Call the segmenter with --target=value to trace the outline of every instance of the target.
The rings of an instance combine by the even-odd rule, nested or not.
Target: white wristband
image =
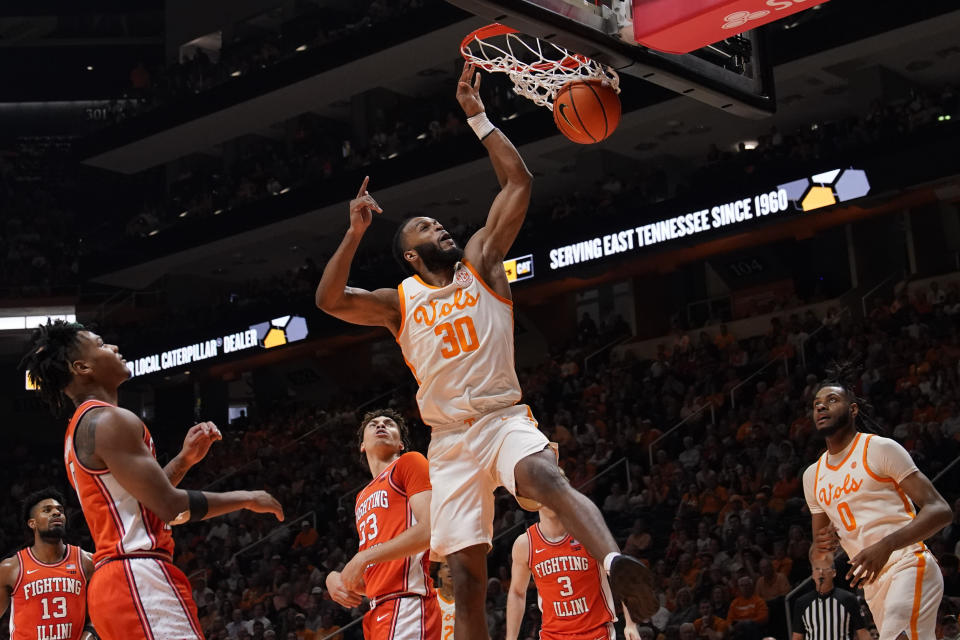
[[[473,116],[467,118],[467,123],[481,141],[493,132],[496,128],[489,120],[484,112],[481,112]]]

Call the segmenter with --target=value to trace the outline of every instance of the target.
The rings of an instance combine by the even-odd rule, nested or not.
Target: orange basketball
[[[562,134],[572,141],[581,144],[591,144],[606,139],[616,128],[621,118],[621,103],[615,90],[605,81],[597,79],[571,81],[564,85],[555,97],[553,113],[556,125]]]

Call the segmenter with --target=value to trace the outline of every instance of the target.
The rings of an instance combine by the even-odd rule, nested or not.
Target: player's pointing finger
[[[361,186],[357,195],[357,198],[361,198],[366,194],[367,188],[369,181],[369,176],[365,176],[364,180]]]

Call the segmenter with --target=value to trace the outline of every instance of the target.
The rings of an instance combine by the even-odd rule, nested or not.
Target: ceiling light
[[[306,51],[308,47],[306,46],[308,45],[304,44],[299,46],[294,50],[297,52],[301,52]]]
[[[154,229],[149,232],[148,235],[149,236],[151,237],[156,235],[159,231],[158,229]]]
[[[188,210],[185,210],[178,215],[180,216],[178,217],[183,218],[187,216],[189,212]]]
[[[235,70],[237,71],[233,71],[230,75],[230,77],[237,77],[241,76],[242,72],[239,70]]]
[[[284,194],[289,192],[291,188],[287,187],[283,187],[279,192],[279,194]]]
[[[86,70],[89,71],[93,71],[94,69],[95,68],[91,65],[87,65],[89,66],[86,66]]]
[[[216,209],[215,211],[214,209],[213,215],[218,215],[222,213],[223,211],[223,209]]]

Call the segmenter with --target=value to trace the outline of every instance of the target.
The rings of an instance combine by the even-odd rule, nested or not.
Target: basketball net
[[[540,106],[553,110],[553,100],[564,85],[574,80],[600,79],[606,82],[619,94],[619,77],[616,71],[580,54],[573,53],[553,43],[519,33],[515,29],[499,24],[492,24],[468,34],[461,44],[461,53],[466,60],[487,71],[506,73],[514,85],[514,92]]]

